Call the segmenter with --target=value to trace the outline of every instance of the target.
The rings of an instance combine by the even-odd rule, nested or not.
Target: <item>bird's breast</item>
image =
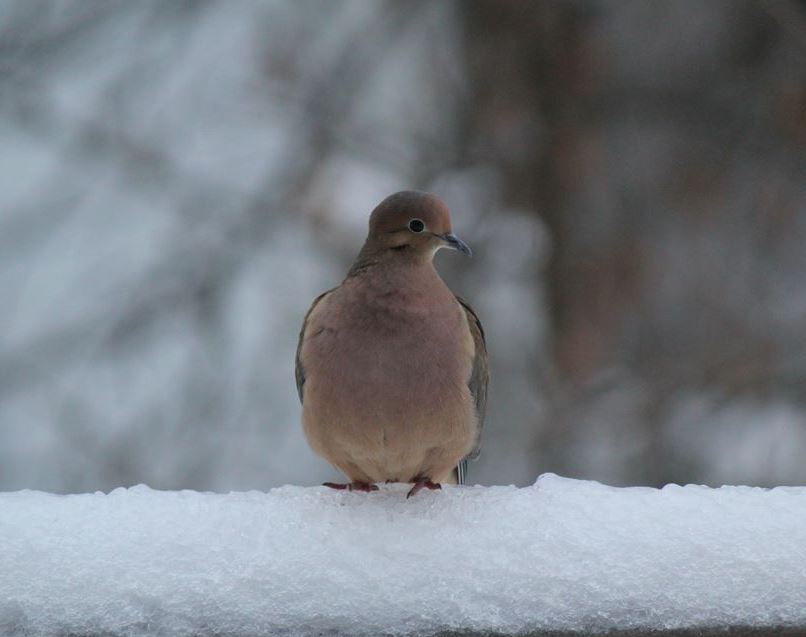
[[[312,314],[302,350],[306,376],[303,422],[308,439],[316,450],[357,480],[408,480],[417,475],[442,476],[470,451],[475,435],[475,414],[468,384],[471,375],[473,344],[463,309],[451,294],[423,296],[397,293],[386,295],[341,294],[323,300],[321,311]]]
[[[328,319],[312,326],[305,352],[309,381],[325,388],[325,396],[334,406],[346,402],[362,405],[368,411],[389,412],[388,416],[415,409],[418,401],[425,410],[433,410],[435,405],[449,396],[465,390],[470,374],[472,344],[461,308],[452,296],[424,298],[399,292],[394,294],[350,295],[334,300],[339,303],[338,311],[323,313]]]

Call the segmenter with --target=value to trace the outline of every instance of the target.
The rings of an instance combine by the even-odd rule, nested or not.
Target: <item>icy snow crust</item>
[[[31,491],[0,494],[0,634],[224,635],[425,634],[454,629],[505,632],[741,626],[806,626],[806,488],[699,487],[616,488],[544,474],[533,487],[450,487],[405,500],[405,489],[395,484],[372,494],[335,492],[326,488],[283,487],[264,493],[158,492],[143,486],[95,494],[60,496]]]

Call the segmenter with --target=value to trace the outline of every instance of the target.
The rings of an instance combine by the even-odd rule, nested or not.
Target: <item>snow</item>
[[[405,485],[390,485],[373,494],[335,492],[323,487],[282,487],[266,492],[213,493],[156,491],[144,486],[101,493],[64,496],[28,491],[0,494],[0,634],[148,635],[252,635],[381,634],[418,635],[453,630],[485,632],[646,630],[720,626],[775,627],[806,626],[806,487],[750,488],[670,485],[662,489],[613,487],[546,474],[532,487],[450,487],[405,500]]]

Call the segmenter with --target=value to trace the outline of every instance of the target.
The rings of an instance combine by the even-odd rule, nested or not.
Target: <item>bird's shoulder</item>
[[[477,314],[470,304],[465,299],[458,295],[454,295],[454,297],[465,313],[468,323],[469,328],[477,345],[478,345],[486,352],[486,336],[481,322]]]

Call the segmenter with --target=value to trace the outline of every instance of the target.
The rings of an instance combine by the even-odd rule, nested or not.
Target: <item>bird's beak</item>
[[[439,236],[445,246],[459,251],[468,256],[472,256],[472,250],[467,244],[452,233],[449,233]]]

